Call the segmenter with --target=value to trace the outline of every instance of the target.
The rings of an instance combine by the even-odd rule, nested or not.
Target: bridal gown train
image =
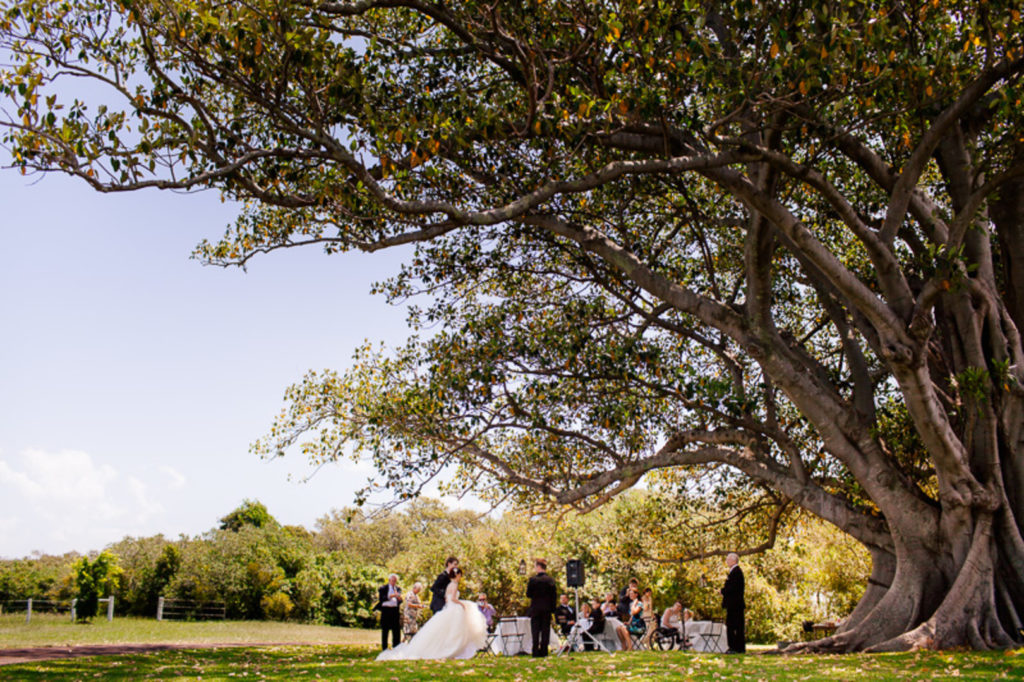
[[[389,650],[382,651],[375,660],[456,659],[469,659],[485,646],[487,632],[485,618],[475,603],[467,600],[448,601],[444,608],[423,625],[410,641]]]

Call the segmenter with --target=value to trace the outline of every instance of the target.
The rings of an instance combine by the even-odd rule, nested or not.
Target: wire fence
[[[186,620],[190,621],[203,620],[226,620],[226,604],[222,602],[191,600],[160,597],[158,601],[157,612],[157,620]]]
[[[31,622],[32,616],[45,614],[58,615],[68,614],[73,621],[75,614],[75,608],[77,600],[56,600],[27,598],[14,600],[0,600],[0,615],[25,614],[26,623]]]
[[[25,614],[25,623],[31,623],[33,615],[50,614],[68,614],[71,620],[75,621],[77,617],[77,599],[65,600],[53,600],[30,598],[14,600],[0,600],[0,615],[7,614]],[[112,622],[114,615],[114,609],[115,599],[112,595],[98,600],[100,604],[106,604],[106,619]]]

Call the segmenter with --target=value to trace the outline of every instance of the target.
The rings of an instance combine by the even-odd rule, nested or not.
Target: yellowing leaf
[[[775,59],[779,53],[779,46],[773,42],[770,49],[770,57]]]

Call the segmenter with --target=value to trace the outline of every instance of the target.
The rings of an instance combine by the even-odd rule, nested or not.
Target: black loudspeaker
[[[584,568],[580,559],[569,559],[566,564],[567,587],[583,587],[585,582]]]

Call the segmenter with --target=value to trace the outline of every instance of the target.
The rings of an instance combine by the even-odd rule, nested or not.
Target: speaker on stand
[[[584,568],[580,559],[569,559],[566,564],[567,586],[575,588],[583,587],[585,582]]]

